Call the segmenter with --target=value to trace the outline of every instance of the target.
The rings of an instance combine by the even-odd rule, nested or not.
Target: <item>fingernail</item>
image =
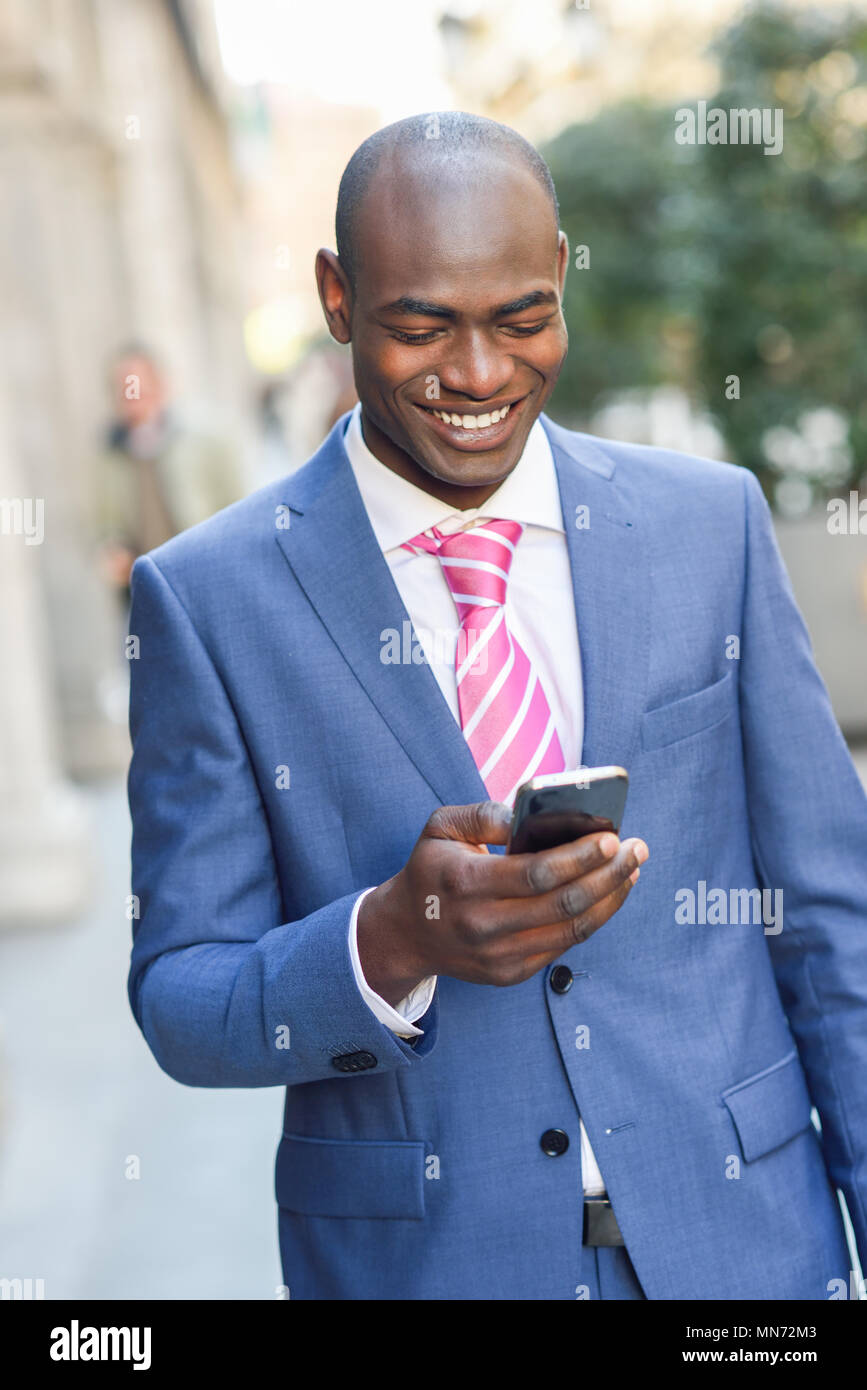
[[[646,845],[642,842],[637,842],[634,848],[635,857],[639,864],[644,863],[649,858],[649,851]]]
[[[640,869],[636,868],[630,876],[629,881],[634,884],[640,876]]]
[[[605,857],[611,857],[616,853],[619,843],[618,839],[613,835],[608,834],[603,836],[599,842],[599,846],[602,853]]]

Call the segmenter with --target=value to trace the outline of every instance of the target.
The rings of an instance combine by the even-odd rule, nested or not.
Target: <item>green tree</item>
[[[552,405],[560,416],[582,424],[605,399],[626,388],[672,382],[686,390],[697,408],[708,409],[725,439],[729,458],[753,468],[767,485],[782,472],[798,472],[816,486],[856,486],[867,459],[867,182],[867,18],[851,14],[795,13],[767,4],[748,9],[712,46],[719,73],[718,89],[705,95],[708,109],[766,108],[783,110],[783,150],[767,156],[760,144],[677,144],[675,111],[696,101],[661,107],[636,102],[607,109],[594,121],[564,130],[545,151],[560,195],[562,220],[574,252],[564,300],[571,350]],[[575,269],[574,246],[589,246],[590,268]],[[839,423],[842,437],[834,447],[821,448],[821,422],[829,439]],[[740,399],[726,399],[725,382],[734,375],[740,380]]]

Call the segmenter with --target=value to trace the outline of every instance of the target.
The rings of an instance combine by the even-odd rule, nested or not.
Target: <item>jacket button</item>
[[[332,1058],[332,1065],[338,1070],[346,1073],[362,1071],[374,1068],[377,1064],[377,1060],[374,1055],[366,1051],[362,1051],[350,1054],[343,1054]]]
[[[550,984],[552,989],[559,994],[565,994],[571,988],[573,981],[573,974],[570,968],[565,965],[561,964],[554,967],[550,976]]]
[[[552,1157],[561,1156],[569,1148],[569,1137],[562,1129],[551,1129],[544,1132],[540,1140],[540,1146],[545,1154]]]

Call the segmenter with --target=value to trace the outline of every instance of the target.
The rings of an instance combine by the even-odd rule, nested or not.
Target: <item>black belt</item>
[[[611,1247],[624,1246],[625,1242],[616,1219],[610,1200],[606,1198],[585,1197],[583,1209],[583,1231],[582,1242],[585,1246],[598,1247]]]

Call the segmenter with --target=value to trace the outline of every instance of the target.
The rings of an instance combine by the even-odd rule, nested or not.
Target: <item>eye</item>
[[[526,337],[534,335],[540,332],[546,326],[547,321],[533,325],[502,325],[503,329],[511,334],[521,337]]]
[[[396,329],[391,329],[391,335],[399,341],[406,343],[415,343],[420,344],[429,342],[433,340],[441,330],[430,330],[425,332],[413,334]]]

